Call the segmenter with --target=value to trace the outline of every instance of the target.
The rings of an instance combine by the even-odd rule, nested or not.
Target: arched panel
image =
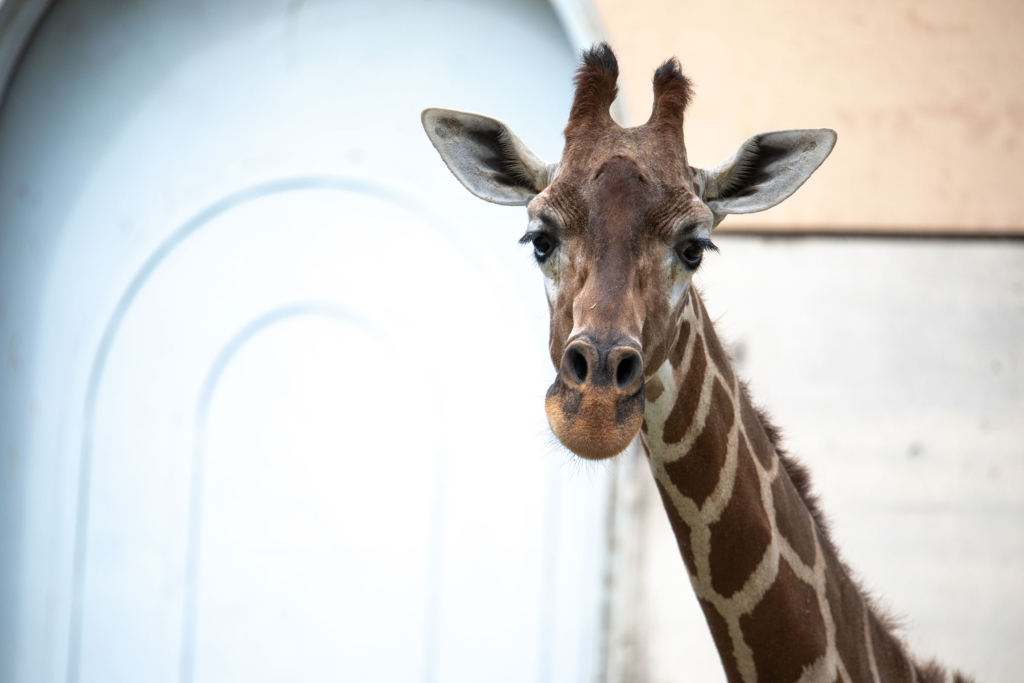
[[[342,312],[306,307],[272,313],[243,331],[225,348],[207,379],[197,412],[196,448],[193,469],[182,644],[182,680],[332,680],[399,681],[422,680],[436,661],[438,614],[427,607],[436,604],[439,553],[431,553],[443,535],[443,505],[438,484],[443,476],[435,395],[392,369],[393,348]],[[393,403],[396,386],[421,410],[402,417],[406,429],[394,429],[395,413],[379,408]],[[387,453],[377,445],[380,434],[391,434]]]
[[[457,681],[590,680],[599,664],[607,470],[578,474],[548,442],[541,401],[552,371],[543,346],[547,311],[527,253],[514,249],[525,215],[480,204],[447,175],[419,127],[419,109],[439,104],[501,115],[540,155],[556,159],[575,57],[550,6],[540,2],[309,2],[57,3],[48,11],[11,82],[0,118],[0,188],[0,231],[4,338],[17,339],[19,359],[1,404],[5,441],[25,465],[8,484],[20,503],[5,523],[6,590],[15,607],[0,618],[16,646],[0,677],[21,681],[165,681],[327,679]]]

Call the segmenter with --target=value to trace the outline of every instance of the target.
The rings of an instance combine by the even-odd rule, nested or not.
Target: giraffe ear
[[[436,108],[423,110],[421,119],[428,137],[452,173],[473,194],[488,201],[504,205],[525,205],[549,184],[556,165],[546,163],[538,157],[502,122],[476,114]]]
[[[751,137],[731,156],[713,168],[701,171],[704,180],[702,198],[718,219],[726,214],[737,214],[759,212],[777,205],[794,193],[823,162],[833,149],[837,139],[835,131],[823,128],[763,132]]]

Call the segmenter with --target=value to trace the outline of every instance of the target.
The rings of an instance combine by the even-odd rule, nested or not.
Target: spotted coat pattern
[[[642,441],[695,592],[709,624],[730,683],[899,683],[965,681],[958,673],[951,678],[939,667],[915,663],[863,595],[838,557],[824,530],[819,527],[791,477],[792,461],[779,454],[730,364],[697,292],[691,287],[680,319],[677,340],[666,361],[649,381]]]

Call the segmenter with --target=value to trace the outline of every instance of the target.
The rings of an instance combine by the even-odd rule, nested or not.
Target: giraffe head
[[[675,59],[667,61],[653,75],[654,105],[650,119],[640,127],[622,128],[613,121],[609,109],[617,93],[618,65],[610,48],[602,43],[583,54],[560,162],[547,164],[531,152],[504,123],[480,115],[441,109],[426,109],[421,117],[427,134],[451,171],[475,196],[499,204],[528,206],[528,226],[521,243],[530,243],[545,280],[550,313],[550,355],[558,373],[546,396],[546,413],[554,433],[567,448],[587,459],[601,459],[615,455],[626,448],[642,427],[646,382],[665,361],[674,343],[692,277],[706,250],[714,248],[709,235],[726,214],[762,211],[789,197],[827,157],[836,141],[836,133],[826,129],[774,131],[752,136],[731,156],[712,169],[690,167],[683,138],[683,118],[692,90]]]

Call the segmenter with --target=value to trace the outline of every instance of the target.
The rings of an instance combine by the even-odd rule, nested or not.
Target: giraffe
[[[692,280],[705,252],[715,249],[710,232],[729,214],[767,210],[795,192],[829,155],[838,137],[829,129],[771,131],[750,137],[734,154],[712,169],[688,166],[682,121],[693,90],[674,57],[658,68],[653,77],[654,106],[647,123],[624,129],[611,120],[610,107],[617,94],[618,66],[612,50],[603,43],[582,54],[560,162],[544,163],[501,121],[465,112],[427,108],[421,117],[428,136],[453,174],[476,196],[501,205],[527,205],[528,228],[520,243],[531,243],[544,279],[550,314],[549,350],[558,375],[546,394],[545,407],[551,429],[563,445],[580,457],[597,460],[617,456],[639,435],[687,571],[730,683],[967,682],[971,679],[910,655],[887,619],[858,586],[831,541],[805,469],[782,450],[776,429],[753,403],[733,368]]]

